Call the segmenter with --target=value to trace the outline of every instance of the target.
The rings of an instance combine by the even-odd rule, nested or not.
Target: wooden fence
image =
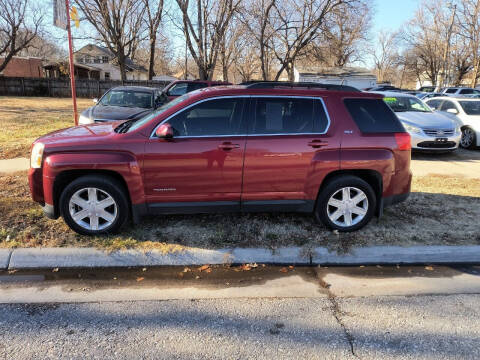
[[[5,77],[0,77],[0,95],[5,96],[35,96],[58,97],[71,97],[70,79],[39,78]],[[76,93],[78,97],[89,98],[98,98],[111,88],[117,86],[125,85],[126,86],[143,86],[163,88],[170,82],[166,81],[153,81],[131,80],[125,81],[99,80],[76,79]]]

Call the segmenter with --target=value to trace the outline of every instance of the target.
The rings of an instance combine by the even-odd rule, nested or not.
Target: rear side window
[[[451,94],[456,93],[457,89],[455,88],[451,88],[453,89],[447,89],[445,93],[447,93]]]
[[[385,133],[404,132],[405,130],[394,113],[382,99],[346,99],[344,102],[350,114],[362,133]]]
[[[206,83],[189,83],[188,86],[188,92],[190,92],[203,88],[207,87],[209,85]]]

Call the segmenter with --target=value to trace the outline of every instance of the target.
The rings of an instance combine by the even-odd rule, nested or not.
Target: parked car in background
[[[480,91],[476,89],[465,87],[446,87],[448,88],[443,88],[440,92],[445,96],[458,96],[475,95],[480,94]]]
[[[434,86],[423,86],[418,89],[419,92],[434,92],[436,87]]]
[[[426,99],[443,96],[445,95],[441,93],[431,92],[427,92],[425,93],[421,93],[416,95],[417,97],[423,101],[427,100]]]
[[[86,125],[58,131],[37,139],[32,148],[29,181],[33,199],[42,205],[47,216],[54,218],[62,216],[67,224],[78,233],[93,235],[118,231],[131,216],[135,223],[144,215],[180,213],[281,211],[311,213],[328,227],[341,231],[355,231],[366,225],[374,215],[381,216],[384,207],[405,200],[409,195],[411,183],[410,161],[411,153],[410,136],[379,94],[367,93],[336,85],[265,82],[246,85],[212,87],[185,94],[137,121]]]
[[[473,148],[480,145],[480,99],[475,99],[460,97],[458,98],[444,97],[429,99],[426,103],[432,108],[441,112],[458,122],[462,132],[462,137],[459,145],[464,148]]]
[[[99,100],[93,99],[95,105],[83,111],[79,118],[79,124],[88,124],[112,121],[125,120],[131,120],[138,119],[154,111],[160,105],[160,89],[148,87],[132,86],[120,86],[108,90]]]
[[[373,91],[402,91],[402,89],[395,87],[391,85],[378,85],[380,86],[373,87],[368,89],[368,91],[372,92]]]
[[[382,92],[385,101],[395,113],[405,128],[410,133],[412,140],[412,150],[443,151],[452,151],[458,148],[461,137],[461,132],[457,122],[442,114],[433,111],[419,99],[412,95],[394,92]]]
[[[177,80],[167,85],[162,91],[161,95],[163,103],[170,101],[178,97],[190,92],[203,88],[215,86],[226,85],[231,85],[231,83],[219,81],[187,80]]]

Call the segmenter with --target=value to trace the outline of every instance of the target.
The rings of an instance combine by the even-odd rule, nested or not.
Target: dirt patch
[[[228,214],[159,216],[144,219],[140,225],[125,228],[119,236],[89,237],[77,235],[66,226],[62,219],[50,220],[43,216],[41,208],[31,200],[28,188],[26,172],[11,175],[0,177],[0,247],[76,246],[81,247],[91,246],[108,249],[135,248],[148,249],[157,248],[167,252],[180,250],[185,247],[195,247],[212,249],[237,246],[244,247],[267,247],[273,249],[284,246],[301,246],[306,248],[325,246],[333,250],[346,252],[353,246],[392,245],[427,245],[480,244],[480,179],[467,179],[443,176],[414,178],[411,196],[407,202],[388,208],[380,221],[374,220],[361,231],[347,234],[336,234],[315,222],[311,216],[299,214]]]

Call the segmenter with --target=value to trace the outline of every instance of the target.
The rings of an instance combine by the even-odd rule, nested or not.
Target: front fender
[[[100,173],[111,172],[118,174],[122,177],[127,187],[132,204],[139,204],[145,202],[145,198],[143,182],[140,165],[136,157],[129,153],[125,152],[86,152],[82,151],[81,153],[69,152],[47,155],[44,161],[43,170],[43,186],[45,203],[54,204],[54,187],[55,179],[61,174],[65,172],[80,172],[85,171],[86,174],[91,174],[97,171]]]

